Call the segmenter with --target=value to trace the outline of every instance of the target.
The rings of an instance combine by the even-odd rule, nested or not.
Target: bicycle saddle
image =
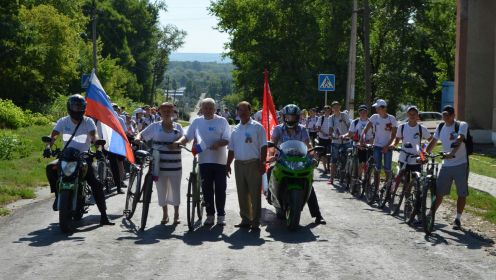
[[[150,154],[150,153],[144,150],[138,150],[135,152],[135,156],[140,159],[143,159],[151,155]]]

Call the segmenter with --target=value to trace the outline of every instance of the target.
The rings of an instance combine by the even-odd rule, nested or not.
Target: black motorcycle
[[[59,176],[57,183],[57,187],[58,199],[56,208],[59,212],[59,226],[63,232],[68,233],[73,231],[72,221],[78,221],[82,219],[83,215],[87,213],[89,206],[94,204],[91,189],[85,179],[88,169],[94,166],[88,166],[88,162],[92,162],[95,154],[89,151],[84,153],[72,147],[67,147],[62,151],[55,149],[51,151],[51,155],[58,158],[58,162],[56,166]],[[51,139],[49,136],[43,136],[41,140],[45,143],[50,143]],[[95,145],[105,145],[105,140],[97,140]]]

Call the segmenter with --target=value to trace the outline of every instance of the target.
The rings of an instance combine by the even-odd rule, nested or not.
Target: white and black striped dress
[[[181,149],[175,149],[171,150],[167,146],[183,136],[183,130],[180,124],[176,123],[173,123],[173,131],[169,132],[163,131],[162,122],[156,122],[145,128],[141,133],[142,139],[146,141],[152,141],[152,148],[160,152],[160,169],[159,178],[156,183],[159,206],[171,205],[178,206],[180,202],[180,189],[182,172]]]

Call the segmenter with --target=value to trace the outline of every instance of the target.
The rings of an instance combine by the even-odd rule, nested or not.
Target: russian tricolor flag
[[[129,143],[125,132],[119,121],[115,112],[112,107],[111,101],[102,86],[95,73],[93,72],[90,78],[90,82],[86,92],[86,103],[87,101],[86,115],[95,119],[101,123],[102,137],[107,142],[106,147],[110,152],[124,156],[132,163],[134,163],[134,155],[130,143]]]

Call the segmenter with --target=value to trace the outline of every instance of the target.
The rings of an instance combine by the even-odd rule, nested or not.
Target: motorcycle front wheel
[[[59,209],[59,225],[63,233],[68,233],[72,232],[72,191],[68,190],[64,190],[60,192],[59,193],[58,197],[60,206]]]
[[[299,225],[299,224],[301,213],[304,197],[303,190],[290,190],[289,193],[289,205],[287,205],[286,212],[286,223],[287,227],[291,230],[295,230]]]

